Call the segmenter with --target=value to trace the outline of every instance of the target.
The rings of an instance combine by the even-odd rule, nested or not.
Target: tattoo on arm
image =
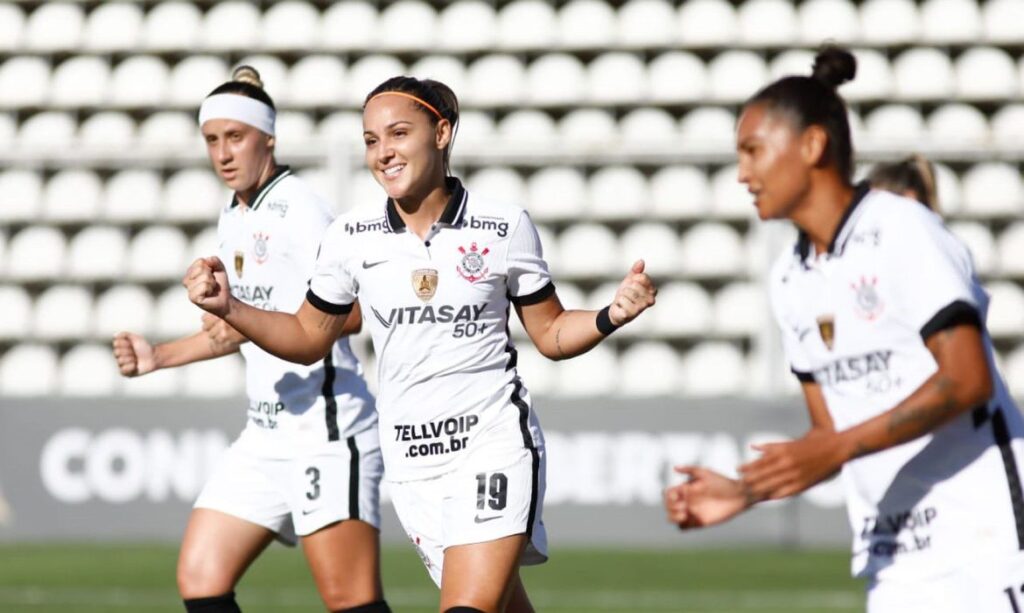
[[[562,347],[560,343],[560,336],[562,329],[560,326],[556,331],[555,340],[556,348],[558,352],[560,357],[566,357],[566,354]]]
[[[321,319],[318,324],[318,329],[325,330],[329,329],[333,326],[337,316],[333,315],[325,314]]]
[[[895,408],[890,417],[888,428],[890,433],[896,433],[908,425],[912,428],[911,432],[917,435],[924,434],[943,421],[957,409],[957,403],[953,393],[954,383],[946,376],[941,374],[932,384],[938,397],[938,402],[922,406],[910,406]]]

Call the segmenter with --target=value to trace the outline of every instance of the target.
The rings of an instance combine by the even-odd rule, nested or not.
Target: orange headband
[[[434,107],[420,98],[408,93],[396,91],[385,91],[374,96],[369,100],[371,101],[382,96],[391,95],[399,96],[407,98],[416,102],[428,109],[440,119],[444,119],[440,112]]]

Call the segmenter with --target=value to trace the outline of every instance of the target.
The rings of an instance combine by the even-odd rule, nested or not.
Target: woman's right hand
[[[140,335],[128,332],[120,332],[114,336],[112,343],[113,353],[118,365],[121,375],[127,377],[134,377],[147,374],[155,370],[154,348],[147,340]]]
[[[697,466],[676,466],[675,472],[689,476],[689,480],[666,489],[664,501],[669,521],[676,524],[682,529],[706,527],[724,522],[743,511],[752,504],[742,483],[709,469]]]
[[[230,294],[226,271],[222,262],[217,256],[196,259],[186,273],[182,282],[188,293],[189,299],[195,304],[204,310],[223,319],[227,314],[230,307]]]

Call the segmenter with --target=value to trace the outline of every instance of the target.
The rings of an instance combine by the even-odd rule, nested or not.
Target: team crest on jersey
[[[830,314],[820,316],[816,319],[821,338],[828,350],[833,351],[835,335],[835,327],[834,316]]]
[[[858,316],[868,321],[872,321],[878,318],[881,314],[884,308],[884,304],[879,295],[877,288],[877,277],[866,278],[862,276],[857,283],[849,284],[855,293],[855,311]]]
[[[426,302],[432,299],[436,292],[439,277],[437,270],[431,269],[419,269],[412,272],[412,286],[417,297]]]
[[[234,268],[237,276],[240,278],[243,276],[244,260],[244,251],[235,251],[234,256]]]
[[[254,237],[254,253],[257,264],[263,264],[269,257],[268,243],[270,236],[262,233],[257,233],[253,235]]]
[[[489,269],[484,258],[489,252],[489,248],[485,247],[481,252],[477,245],[474,241],[468,250],[464,247],[459,246],[459,251],[463,256],[456,268],[459,275],[471,283],[475,283],[483,278],[489,273]]]

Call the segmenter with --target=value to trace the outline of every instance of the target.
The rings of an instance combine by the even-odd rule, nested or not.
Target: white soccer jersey
[[[936,371],[936,363],[923,341],[934,333],[965,321],[985,321],[988,299],[976,276],[968,249],[946,229],[939,217],[917,202],[882,191],[871,191],[862,183],[827,252],[816,256],[805,236],[778,260],[771,275],[772,302],[792,369],[802,379],[818,382],[837,430],[847,429],[894,407],[922,385]],[[990,339],[982,327],[993,378],[994,396],[986,403],[919,439],[847,463],[842,470],[853,537],[853,573],[880,579],[926,577],[969,563],[973,559],[1024,549],[1024,501],[1021,494],[1020,471],[1024,423],[995,367]]]
[[[294,312],[302,305],[315,264],[318,246],[333,218],[329,205],[317,196],[286,167],[280,167],[261,188],[248,207],[240,206],[234,199],[221,213],[218,225],[219,255],[226,268],[232,295],[241,301],[264,310]],[[297,446],[306,449],[311,445],[346,439],[376,425],[373,396],[368,392],[359,362],[352,352],[347,338],[338,339],[325,359],[308,366],[287,362],[269,354],[252,343],[244,343],[240,349],[246,361],[247,394],[249,399],[248,422],[242,436],[261,448],[264,453],[290,455]]]
[[[471,197],[456,179],[448,179],[452,195],[443,213],[424,241],[406,229],[392,201],[359,208],[337,218],[325,236],[307,300],[325,312],[345,312],[358,297],[378,360],[380,432],[388,481],[404,481],[434,477],[455,468],[469,448],[484,447],[501,456],[515,457],[524,448],[540,444],[540,435],[527,393],[516,372],[516,352],[507,329],[511,301],[529,305],[544,299],[554,292],[535,227],[523,209]]]

